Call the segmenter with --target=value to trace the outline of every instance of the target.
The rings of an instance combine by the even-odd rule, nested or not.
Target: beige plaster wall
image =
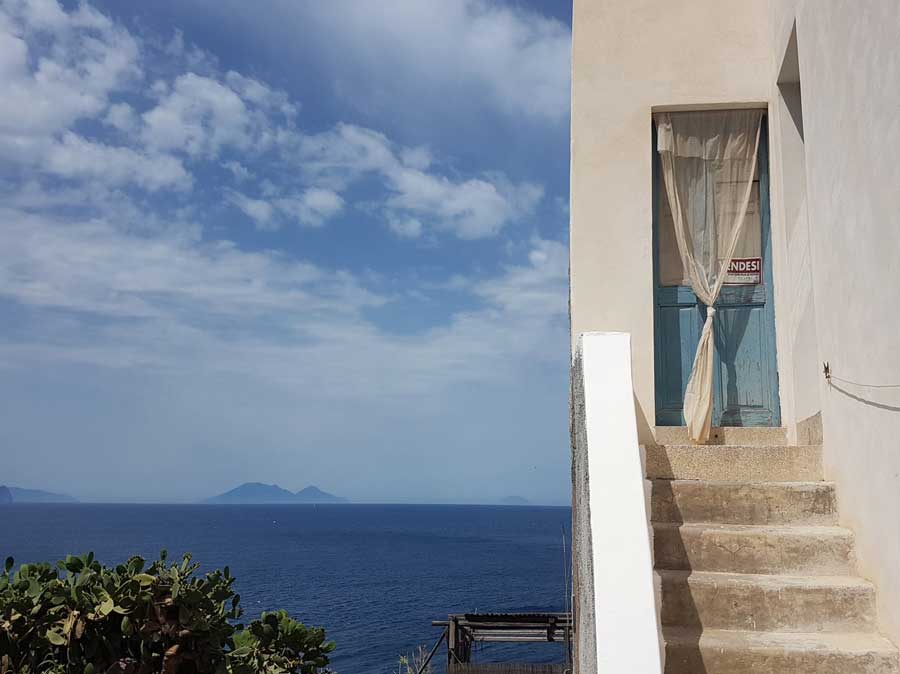
[[[828,476],[838,483],[842,518],[856,532],[861,572],[877,584],[882,625],[900,643],[900,389],[868,388],[835,381],[830,387],[820,374],[821,362],[828,359],[836,376],[865,384],[900,384],[900,135],[900,3],[895,0],[608,0],[574,0],[571,191],[571,312],[573,341],[584,331],[631,332],[635,397],[641,441],[649,441],[654,423],[651,172],[650,121],[653,108],[767,103],[769,109],[772,226],[776,324],[782,417],[792,439],[799,439],[795,425],[821,411]],[[800,88],[779,84],[785,50],[796,21]],[[801,139],[790,110],[802,91],[803,135]]]
[[[898,384],[900,379],[900,201],[900,5],[896,0],[784,0],[772,4],[773,67],[768,80],[774,81],[780,52],[796,19],[802,95],[811,283],[818,361],[829,360],[835,376],[866,384]],[[827,474],[838,483],[841,517],[855,530],[861,572],[877,584],[882,627],[900,643],[900,389],[868,388],[835,381],[830,388],[820,375],[814,385],[821,400]]]
[[[652,174],[651,115],[654,107],[752,104],[768,101],[771,91],[767,0],[574,0],[571,156],[571,315],[573,340],[586,331],[624,331],[632,334],[634,384],[641,442],[649,440],[654,421],[653,306],[651,187]]]
[[[793,13],[783,11],[791,4],[791,0],[785,0],[772,13],[771,30],[772,64],[769,75],[772,88],[769,121],[770,149],[770,208],[772,223],[775,313],[782,423],[787,428],[789,441],[805,443],[820,439],[819,433],[809,433],[809,427],[819,431],[821,404],[819,385],[821,366],[813,298],[810,224],[808,219],[805,150],[801,112],[801,93],[797,63],[796,39],[792,39]]]

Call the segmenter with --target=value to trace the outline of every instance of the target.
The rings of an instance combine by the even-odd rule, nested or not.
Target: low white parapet
[[[573,582],[576,636],[575,647],[575,674],[662,674],[661,642],[654,586],[653,564],[643,468],[638,441],[632,382],[630,334],[624,333],[585,333],[579,338],[572,369],[573,512]]]

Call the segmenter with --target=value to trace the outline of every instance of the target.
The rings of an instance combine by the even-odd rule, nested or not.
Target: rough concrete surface
[[[794,577],[778,575],[722,573],[660,570],[662,592],[662,624],[709,629],[797,632],[869,632],[875,629],[876,618],[874,586],[865,580],[848,576],[814,576]]]
[[[787,445],[787,429],[783,427],[712,427],[707,445],[729,445],[746,446]],[[680,445],[691,444],[688,433],[687,428],[682,426],[656,426],[654,434],[657,445]]]
[[[666,674],[759,674],[768,673],[801,674],[897,674],[900,670],[897,651],[887,639],[872,633],[805,634],[743,631],[706,630],[700,635],[694,630],[668,628],[664,630],[666,642]]]
[[[829,525],[837,524],[837,504],[834,484],[823,482],[787,482],[783,483],[681,480],[658,480],[651,480],[651,520],[663,522],[703,522],[727,524],[757,524],[761,525],[790,524]]]
[[[850,574],[854,573],[853,536],[851,531],[839,527],[785,526],[766,526],[654,523],[655,556],[657,568],[748,573],[773,573],[795,575],[831,575]]]
[[[573,497],[573,557],[572,574],[575,627],[574,656],[576,671],[585,672],[596,671],[597,664],[593,569],[593,550],[591,534],[590,489],[584,391],[583,362],[581,351],[577,349],[571,372],[572,387],[570,400]]]
[[[824,479],[821,448],[817,446],[731,446],[651,445],[646,447],[646,464],[647,476],[651,478],[705,480],[764,481],[819,481]]]

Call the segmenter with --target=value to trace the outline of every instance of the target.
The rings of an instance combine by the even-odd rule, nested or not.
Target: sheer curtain
[[[685,273],[695,294],[707,307],[707,314],[685,394],[683,411],[691,439],[696,442],[706,442],[710,435],[713,406],[714,319],[716,302],[741,233],[752,189],[758,150],[762,110],[730,110],[725,111],[656,113],[658,145],[666,192],[673,219],[677,245]]]

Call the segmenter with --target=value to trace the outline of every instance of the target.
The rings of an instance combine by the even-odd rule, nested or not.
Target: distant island
[[[0,485],[0,504],[21,503],[78,503],[77,499],[65,494],[57,493],[34,489],[28,489],[12,486],[6,486]]]
[[[346,503],[347,499],[325,492],[315,486],[308,486],[296,492],[292,492],[282,488],[277,485],[254,482],[248,482],[222,494],[206,499],[203,503],[216,504],[317,504],[336,503]]]
[[[515,495],[504,497],[500,502],[500,504],[503,505],[520,506],[531,505],[531,502],[527,499],[523,497]]]

